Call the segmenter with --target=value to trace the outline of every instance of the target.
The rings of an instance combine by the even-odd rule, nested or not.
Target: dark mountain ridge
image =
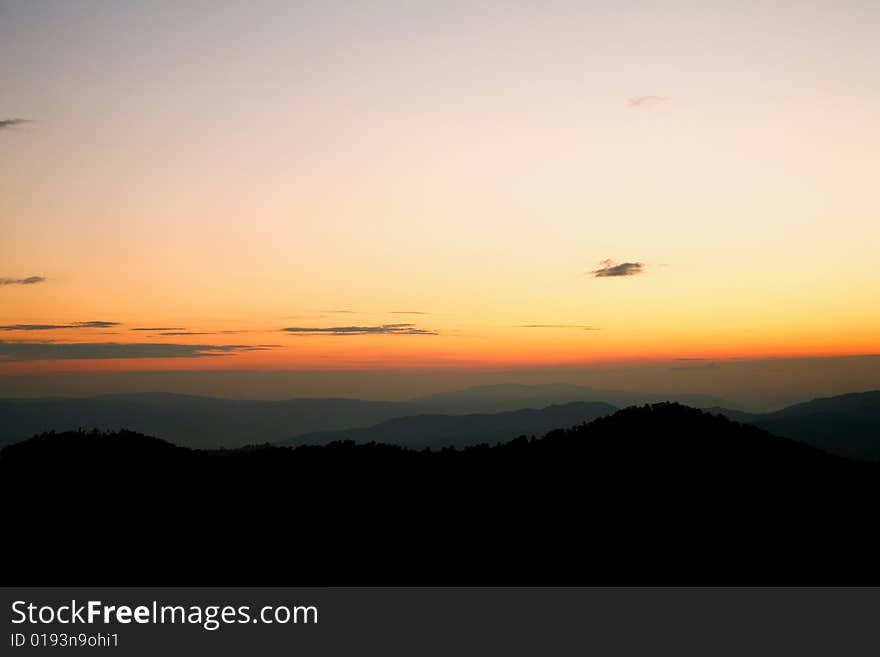
[[[388,402],[337,398],[272,401],[233,400],[161,393],[118,394],[89,398],[0,399],[0,445],[15,442],[48,430],[65,431],[82,427],[113,431],[121,428],[162,437],[178,445],[199,448],[234,448],[249,444],[283,441],[290,444],[306,441],[325,442],[341,439],[406,443],[419,437],[421,446],[463,445],[481,441],[511,438],[521,433],[542,433],[553,426],[563,426],[592,418],[560,417],[553,423],[533,422],[525,413],[521,425],[514,426],[498,407],[545,409],[579,401],[596,403],[597,399],[570,399],[594,394],[616,399],[637,396],[641,393],[616,393],[560,384],[541,386],[503,385],[476,388],[403,402]],[[720,407],[707,408],[734,420],[759,426],[775,434],[802,441],[843,456],[880,462],[880,391],[871,391],[809,401],[764,415]],[[490,408],[495,417],[457,421],[437,416],[488,415]],[[435,415],[434,423],[414,419],[421,415]],[[465,413],[467,408],[478,408],[478,412]],[[380,429],[377,425],[395,420]]]
[[[880,390],[854,392],[828,397],[814,399],[785,407],[767,415],[777,418],[818,413],[839,412],[872,412],[880,408]]]
[[[387,419],[416,412],[416,408],[401,402],[371,401],[341,398],[297,399],[276,401],[235,400],[163,393],[109,394],[85,399],[73,398],[0,399],[0,444],[22,440],[34,434],[52,430],[64,432],[82,427],[111,431],[123,428],[151,435],[159,435],[178,445],[199,448],[239,447],[248,444],[277,441],[295,431],[300,432],[348,428],[354,426],[369,426]]]
[[[7,585],[17,579],[50,583],[219,585],[438,584],[880,584],[875,522],[880,466],[831,456],[819,450],[725,418],[673,403],[630,408],[538,439],[519,438],[499,445],[416,451],[397,446],[343,442],[293,448],[267,446],[233,450],[195,451],[130,433],[45,435],[0,450],[0,499],[4,500],[6,525],[17,529],[6,545],[13,568],[3,570]]]
[[[657,394],[640,392],[600,389],[565,383],[543,384],[523,384],[506,383],[477,386],[420,397],[411,401],[421,407],[435,412],[460,414],[475,413],[495,413],[530,408],[543,408],[550,405],[581,401],[602,402],[618,407],[670,401],[684,404],[699,408],[713,406],[730,406],[729,402],[713,396],[700,394]]]
[[[815,399],[790,406],[768,414],[751,414],[729,409],[710,409],[734,420],[748,423],[762,428],[773,434],[801,441],[832,453],[856,459],[880,461],[880,391],[849,393],[832,397]]]
[[[0,399],[0,445],[19,441],[41,432],[97,428],[106,431],[125,429],[162,437],[178,445],[199,448],[234,448],[249,444],[280,441],[288,437],[307,433],[366,427],[394,418],[424,414],[453,415],[510,411],[573,402],[606,402],[617,406],[665,400],[655,395],[606,391],[562,384],[532,386],[504,384],[496,386],[484,386],[404,401],[378,401],[341,398],[304,398],[274,401],[225,399],[166,393],[123,393],[85,398],[54,397],[30,399]],[[687,402],[672,395],[669,400]],[[623,400],[627,403],[613,403],[609,399]]]
[[[379,443],[394,444],[417,449],[424,448],[461,447],[483,443],[497,443],[524,435],[542,435],[555,428],[587,422],[616,411],[616,407],[600,402],[572,402],[566,404],[552,405],[542,409],[524,409],[502,413],[458,415],[427,414],[391,419],[371,427],[322,432],[306,433],[279,443],[289,445],[320,445],[338,441],[352,441],[356,443]]]

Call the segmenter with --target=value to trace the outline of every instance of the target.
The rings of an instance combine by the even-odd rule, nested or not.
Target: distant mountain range
[[[720,406],[731,408],[730,404],[717,397],[698,394],[677,394],[663,395],[639,392],[600,389],[569,384],[540,384],[534,385],[512,384],[498,384],[469,387],[465,389],[426,396],[412,401],[429,412],[452,414],[485,413],[496,413],[527,408],[543,408],[550,405],[581,401],[602,402],[621,408],[629,406],[670,401],[698,408]]]
[[[306,433],[281,442],[287,445],[321,445],[336,441],[349,440],[358,443],[372,442],[394,444],[420,449],[425,448],[462,447],[483,443],[492,444],[513,439],[519,436],[539,436],[557,428],[577,425],[612,413],[617,410],[614,406],[601,402],[573,402],[566,404],[552,405],[542,409],[526,409],[490,414],[444,415],[440,414],[427,414],[391,419],[371,427],[331,431]]]
[[[231,448],[276,441],[296,433],[311,431],[341,429],[353,426],[368,426],[390,418],[418,411],[404,403],[342,399],[296,399],[281,401],[233,400],[163,393],[138,393],[106,395],[82,399],[70,398],[0,399],[0,444],[15,442],[45,431],[68,431],[80,428],[106,430],[124,429],[161,437],[179,446],[198,448]]]
[[[28,399],[0,399],[0,444],[16,442],[45,431],[70,431],[78,428],[108,430],[126,429],[164,438],[178,445],[197,448],[235,447],[279,441],[306,433],[368,427],[394,418],[427,414],[454,415],[511,411],[574,402],[604,402],[617,407],[668,400],[699,406],[726,406],[725,402],[716,398],[688,395],[664,397],[647,393],[608,391],[563,384],[539,385],[505,385],[484,386],[397,402],[333,398],[304,398],[279,401],[235,400],[163,393],[127,393],[84,398],[55,397]]]
[[[733,420],[755,425],[776,435],[802,441],[831,453],[858,459],[880,460],[880,391],[869,391],[816,399],[790,406],[769,414],[750,414],[728,409],[708,409],[722,414]]]
[[[600,402],[572,402],[543,408],[487,414],[451,415],[421,415],[397,418],[366,428],[306,433],[281,442],[288,445],[309,444],[324,444],[336,440],[351,440],[359,443],[380,442],[418,448],[426,447],[463,446],[485,442],[489,444],[523,435],[538,435],[551,429],[589,421],[616,411],[612,405]],[[720,407],[705,407],[706,412],[720,414],[735,421],[760,427],[775,435],[800,441],[834,454],[856,459],[880,461],[880,390],[818,399],[794,405],[769,414],[761,414]]]
[[[325,444],[334,440],[373,441],[417,447],[461,446],[509,440],[521,435],[538,435],[551,429],[591,421],[620,407],[657,402],[658,396],[645,393],[602,390],[565,384],[533,385],[504,384],[477,387],[398,402],[345,399],[295,399],[283,401],[244,401],[160,393],[121,394],[87,398],[0,399],[0,444],[16,442],[45,431],[70,431],[78,428],[108,430],[126,429],[163,438],[181,446],[199,448],[232,448],[261,443],[302,444]],[[672,396],[671,401],[694,404],[739,422],[758,426],[776,435],[799,440],[835,454],[859,459],[880,460],[880,390],[812,400],[768,414],[750,413],[725,406],[723,399],[696,395]]]

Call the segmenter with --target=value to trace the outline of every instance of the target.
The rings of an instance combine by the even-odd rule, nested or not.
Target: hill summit
[[[47,582],[126,580],[132,584],[171,581],[193,584],[484,584],[827,583],[880,582],[872,520],[877,503],[880,466],[849,461],[746,425],[677,404],[666,403],[625,409],[589,423],[549,432],[542,438],[521,438],[494,446],[415,451],[398,446],[344,442],[293,448],[266,446],[234,450],[196,451],[131,433],[46,434],[0,450],[0,493],[9,511],[6,524],[17,528],[15,541],[8,541],[15,576]],[[81,528],[75,540],[58,529]]]

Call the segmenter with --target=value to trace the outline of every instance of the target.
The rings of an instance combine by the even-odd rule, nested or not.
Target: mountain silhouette
[[[618,407],[672,401],[696,407],[730,406],[729,402],[707,395],[695,394],[663,395],[639,392],[598,389],[571,384],[558,383],[554,384],[498,384],[475,386],[459,390],[420,397],[412,401],[429,412],[452,414],[479,413],[495,413],[530,408],[543,408],[550,405],[580,401],[603,402]]]
[[[461,449],[413,450],[397,446],[348,442],[290,448],[266,445],[233,450],[196,451],[128,432],[45,434],[0,450],[0,489],[6,529],[4,583],[68,585],[265,585],[716,584],[880,584],[874,521],[880,488],[880,465],[847,460],[747,425],[677,404],[665,403],[625,409],[572,428],[551,431],[541,438],[519,438],[495,446],[481,445]]]
[[[121,428],[162,437],[178,445],[199,448],[239,447],[249,444],[278,441],[295,433],[373,425],[386,419],[419,412],[419,408],[403,402],[369,401],[343,398],[313,399],[308,398],[279,401],[236,400],[162,393],[132,393],[83,398],[0,399],[0,444],[15,442],[38,433],[52,430],[62,432],[82,427],[113,431]]]
[[[749,412],[741,410],[715,406],[717,407],[707,407],[702,410],[714,414],[720,414],[732,420],[746,424],[753,424],[763,418],[767,414]]]
[[[777,435],[798,440],[832,453],[852,458],[880,461],[880,391],[869,391],[816,399],[787,407],[769,414],[751,414],[729,409],[708,409],[735,420],[755,425]]]
[[[412,448],[464,447],[481,443],[494,443],[512,439],[522,435],[542,435],[555,428],[591,421],[599,417],[613,413],[617,409],[611,405],[599,402],[573,402],[566,404],[549,406],[542,409],[528,409],[492,414],[442,415],[438,414],[410,416],[388,420],[372,427],[302,434],[281,443],[289,445],[318,444],[349,440],[358,443],[372,442],[401,445]]]
[[[46,431],[65,432],[83,427],[112,431],[122,428],[164,438],[178,445],[199,448],[234,448],[257,443],[274,442],[305,433],[367,427],[394,418],[424,414],[457,414],[494,413],[580,401],[609,403],[618,407],[639,403],[663,401],[661,396],[600,390],[562,384],[529,386],[505,385],[480,387],[403,401],[377,401],[340,398],[305,398],[274,401],[225,399],[166,393],[124,393],[85,398],[52,397],[28,399],[0,399],[0,445],[15,442]],[[709,397],[704,404],[683,398],[669,399],[698,405],[725,405]]]

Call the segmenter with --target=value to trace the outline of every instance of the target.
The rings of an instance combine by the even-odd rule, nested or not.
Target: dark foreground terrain
[[[669,403],[626,409],[584,425],[497,445],[435,451],[414,451],[395,446],[347,443],[291,448],[267,446],[228,451],[194,451],[131,432],[44,434],[0,451],[0,499],[4,508],[3,584],[136,585],[559,584],[880,584],[876,514],[880,493],[880,465],[850,461],[721,417]]]

